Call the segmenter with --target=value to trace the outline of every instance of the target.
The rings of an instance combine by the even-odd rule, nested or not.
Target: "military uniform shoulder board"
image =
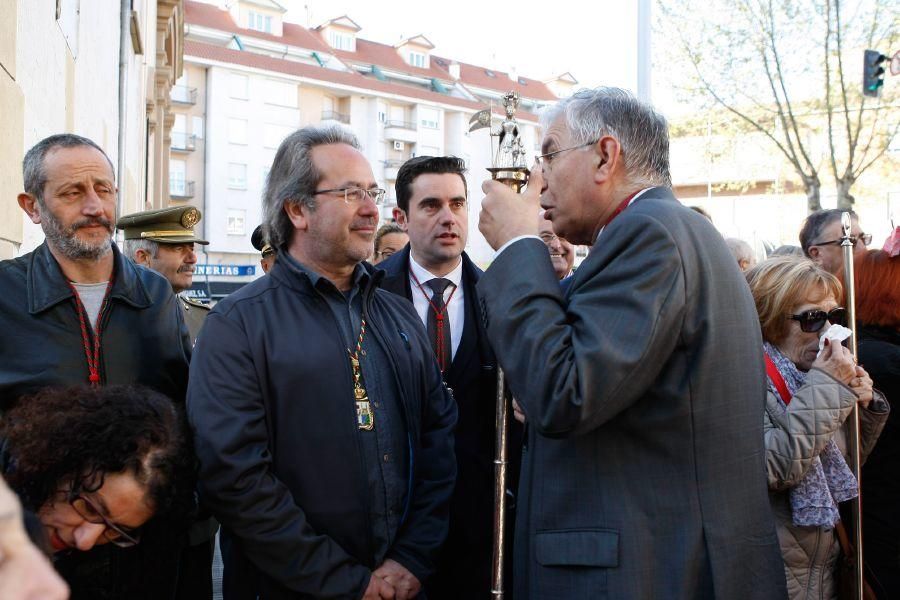
[[[207,311],[212,310],[209,306],[193,298],[183,295],[179,295],[179,297],[185,306],[185,308],[198,308]]]

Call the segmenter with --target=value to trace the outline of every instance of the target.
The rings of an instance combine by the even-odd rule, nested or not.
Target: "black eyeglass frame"
[[[106,526],[103,535],[107,541],[121,548],[128,548],[140,544],[141,534],[140,530],[134,530],[126,531],[103,515],[102,509],[87,497],[79,493],[70,493],[68,497],[68,503],[79,515],[87,521],[93,524]],[[75,502],[81,500],[96,516],[85,514],[86,511],[79,509]]]
[[[864,233],[858,236],[850,235],[849,240],[854,247],[860,241],[862,241],[863,245],[867,247],[871,244],[873,238],[872,234]],[[838,239],[818,243],[810,244],[810,247],[815,246],[841,245],[843,241],[842,239]]]
[[[847,317],[847,310],[843,307],[837,307],[827,312],[822,310],[814,309],[808,310],[798,314],[789,314],[788,319],[799,321],[801,331],[808,333],[812,333],[820,331],[824,326],[826,322],[842,325],[846,325]]]

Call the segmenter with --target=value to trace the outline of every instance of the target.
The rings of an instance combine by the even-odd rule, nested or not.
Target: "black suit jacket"
[[[481,308],[476,285],[483,272],[463,253],[464,326],[461,341],[450,367],[444,374],[445,381],[451,389],[458,406],[458,422],[455,434],[455,447],[458,469],[457,483],[451,503],[450,531],[437,566],[437,574],[425,586],[429,599],[490,598],[491,561],[494,502],[494,471],[496,392],[496,362],[485,332]],[[409,279],[410,249],[408,244],[404,249],[376,267],[386,272],[381,288],[413,301],[413,291]],[[507,481],[508,490],[517,490],[523,434],[521,426],[511,418],[508,446],[510,459]],[[508,510],[507,544],[510,549],[515,510]],[[507,494],[508,504],[513,508],[514,496]]]

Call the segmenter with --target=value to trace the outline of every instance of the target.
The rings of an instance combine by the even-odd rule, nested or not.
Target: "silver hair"
[[[748,261],[753,261],[755,257],[752,247],[746,241],[736,238],[726,238],[725,241],[728,248],[737,261],[745,260]]]
[[[291,240],[294,228],[284,209],[286,203],[302,203],[314,210],[316,198],[312,195],[321,178],[321,174],[312,162],[311,150],[317,146],[332,144],[347,144],[358,150],[360,146],[356,136],[351,132],[337,125],[330,126],[307,126],[296,131],[284,139],[278,149],[267,178],[263,201],[263,226],[265,237],[273,248],[280,249]]]
[[[124,239],[123,251],[126,256],[133,261],[135,261],[135,257],[138,250],[143,250],[150,254],[154,258],[158,257],[159,251],[159,242],[147,239]]]
[[[541,116],[541,122],[545,131],[559,116],[564,116],[566,125],[571,135],[573,145],[588,144],[606,135],[614,137],[620,144],[626,176],[630,185],[671,187],[671,178],[669,170],[669,149],[668,126],[665,118],[648,104],[638,99],[628,91],[612,87],[599,87],[595,89],[583,89],[546,110]]]
[[[43,192],[47,177],[44,167],[44,160],[47,154],[55,148],[69,148],[83,146],[91,147],[99,151],[106,159],[115,178],[115,170],[109,158],[99,145],[88,138],[68,133],[49,136],[40,141],[27,152],[23,160],[23,171],[24,191],[32,196],[43,206]]]

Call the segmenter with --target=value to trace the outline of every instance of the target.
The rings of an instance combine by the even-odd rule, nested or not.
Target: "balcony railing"
[[[389,127],[400,128],[414,131],[418,128],[415,122],[411,122],[392,120],[386,121],[385,127]]]
[[[399,173],[399,169],[405,161],[404,160],[391,159],[383,161],[384,167],[384,176],[386,180],[395,182]]]
[[[177,151],[190,152],[195,151],[197,135],[189,134],[182,132],[171,132],[171,149]]]
[[[195,88],[184,86],[173,86],[170,93],[170,98],[173,102],[181,104],[194,105],[197,101],[197,88]]]
[[[345,114],[334,111],[323,111],[321,118],[324,122],[326,120],[331,120],[346,124],[350,124],[350,116]]]
[[[170,179],[169,186],[169,193],[171,198],[178,199],[189,199],[194,197],[195,193],[195,182],[181,179]]]

